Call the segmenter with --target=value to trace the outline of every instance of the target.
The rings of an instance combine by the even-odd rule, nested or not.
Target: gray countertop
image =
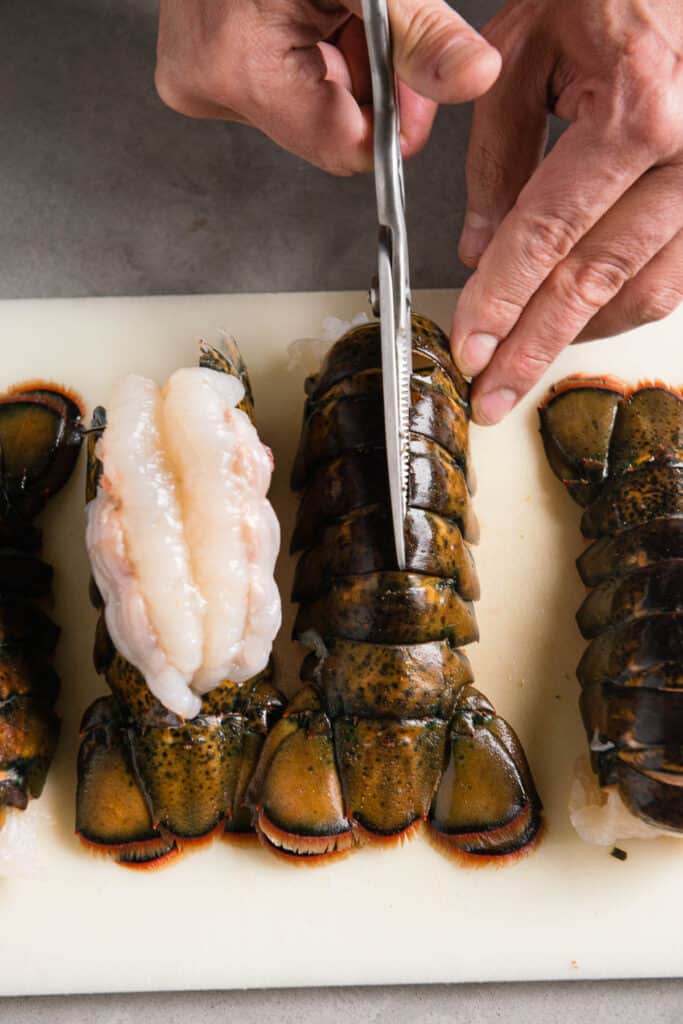
[[[5,0],[0,7],[0,122],[2,187],[0,191],[0,296],[9,297],[348,289],[367,287],[375,258],[376,218],[372,177],[332,178],[281,150],[253,130],[237,125],[185,119],[163,107],[153,88],[157,4],[144,0]],[[462,282],[464,275],[455,254],[464,196],[463,159],[470,110],[462,107],[440,115],[430,149],[411,163],[407,171],[408,215],[412,240],[413,282],[416,287],[447,287]]]
[[[161,107],[152,85],[157,3],[145,0],[4,0],[0,6],[0,298],[365,288],[372,270],[375,240],[374,199],[371,178],[332,179],[275,148],[267,140],[240,126],[186,120]],[[143,1017],[150,1024],[224,1019],[298,1021],[447,1021],[457,1016],[464,1021],[575,1021],[680,1022],[683,981],[307,990],[0,1000],[0,1022],[104,1022],[120,1024]],[[464,197],[463,164],[470,110],[463,108],[440,113],[430,147],[407,168],[407,190],[414,284],[423,288],[459,285],[465,277],[455,255]],[[494,0],[461,0],[459,10],[479,25],[500,5]]]
[[[618,1020],[620,1024],[681,1024],[681,984],[674,981],[637,981],[617,983],[576,982],[549,984],[527,984],[310,989],[240,992],[172,993],[5,1000],[0,1003],[0,1024],[133,1024],[143,1019],[146,1024],[220,1024],[224,1021],[252,1024],[273,1021],[283,1024],[446,1024],[457,1021],[463,1024],[559,1024],[611,1024]]]

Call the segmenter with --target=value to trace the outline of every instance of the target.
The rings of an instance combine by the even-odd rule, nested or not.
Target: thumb
[[[461,103],[480,96],[490,88],[500,72],[501,60],[499,53],[443,0],[387,0],[392,34],[394,64],[398,77],[416,92],[439,103]],[[346,5],[361,17],[361,0],[354,0]]]

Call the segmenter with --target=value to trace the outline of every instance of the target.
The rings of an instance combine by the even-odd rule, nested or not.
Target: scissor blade
[[[373,87],[375,178],[379,225],[378,273],[386,452],[392,520],[397,564],[402,571],[406,567],[405,530],[408,496],[410,392],[410,380],[412,369],[410,300],[407,237],[404,210],[404,194],[397,105],[386,0],[363,0],[363,13],[368,44]]]
[[[391,513],[397,563],[399,569],[404,570],[406,566],[405,537],[405,522],[407,509],[408,463],[407,432],[405,428],[409,415],[410,395],[410,368],[408,372],[406,396],[404,359],[397,343],[397,329],[392,298],[393,292],[393,270],[390,253],[385,245],[380,242],[378,265],[384,418],[386,455]]]

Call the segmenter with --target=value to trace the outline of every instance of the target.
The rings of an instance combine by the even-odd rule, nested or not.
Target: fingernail
[[[494,233],[494,227],[489,219],[473,211],[467,211],[458,247],[460,258],[467,264],[476,265],[487,247]]]
[[[474,376],[481,372],[488,364],[500,340],[491,334],[483,333],[472,333],[464,341],[456,358],[459,367],[463,373],[469,376]]]
[[[502,420],[513,408],[517,400],[517,395],[512,389],[502,387],[494,390],[484,395],[475,402],[475,417],[478,422],[489,425],[495,424]]]

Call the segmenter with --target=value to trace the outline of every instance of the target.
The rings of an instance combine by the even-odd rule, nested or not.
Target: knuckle
[[[208,101],[224,107],[234,107],[239,101],[240,83],[247,81],[247,67],[243,76],[236,75],[232,69],[234,65],[217,61],[211,61],[204,66],[195,78],[195,87],[197,94]]]
[[[668,154],[672,147],[673,131],[675,125],[674,121],[670,116],[669,104],[666,99],[649,97],[647,102],[641,100],[636,111],[632,112],[628,119],[627,130],[630,142],[636,146],[658,155]]]
[[[511,374],[520,388],[527,390],[540,379],[551,365],[554,359],[554,353],[550,350],[537,343],[518,352],[515,359]]]
[[[573,264],[568,263],[557,268],[552,276],[551,283],[554,292],[563,303],[571,307],[579,307],[579,311],[584,310],[594,311],[606,304],[633,275],[635,269],[629,260],[614,255],[596,257]]]
[[[484,255],[477,270],[470,278],[458,303],[459,314],[465,317],[476,315],[482,310],[486,310],[486,321],[487,329],[501,336],[507,335],[520,316],[525,305],[525,298],[515,296],[508,287],[508,294],[503,294],[510,282],[503,282],[495,277],[490,282],[484,271],[487,256]]]
[[[208,64],[199,71],[180,74],[158,63],[154,79],[156,91],[164,104],[178,113],[187,113],[192,111],[197,103],[201,104],[205,103],[212,104],[228,109],[235,106],[238,98],[236,89],[233,84],[235,80],[227,76],[212,64]]]
[[[525,265],[532,268],[539,266],[547,268],[552,267],[567,256],[578,240],[577,224],[560,214],[547,215],[536,213],[528,213],[521,208],[522,220],[521,234],[522,255]]]
[[[625,125],[626,135],[631,143],[658,156],[668,155],[678,149],[682,136],[678,90],[673,88],[670,76],[653,73],[652,65],[637,56],[630,61],[627,70],[630,79],[624,90],[626,96]]]
[[[164,66],[158,64],[155,71],[154,82],[156,91],[159,97],[164,104],[171,109],[179,113],[184,113],[188,105],[186,90],[179,88],[177,80],[172,76]]]
[[[348,161],[338,157],[322,155],[320,156],[312,155],[307,159],[312,163],[328,174],[335,177],[350,177],[361,172],[361,168]]]
[[[635,325],[641,325],[663,319],[672,313],[679,305],[683,298],[682,290],[672,285],[658,284],[650,288],[642,288],[634,295],[632,320]]]

